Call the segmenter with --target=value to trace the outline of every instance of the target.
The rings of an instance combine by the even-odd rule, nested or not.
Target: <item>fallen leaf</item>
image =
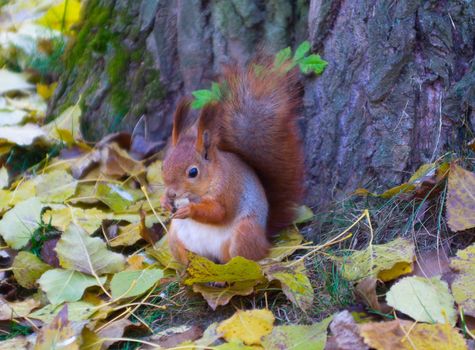
[[[113,218],[113,215],[96,208],[85,209],[69,206],[65,206],[55,209],[47,210],[43,215],[43,221],[49,223],[61,231],[64,231],[72,224],[79,226],[85,230],[89,234],[93,234],[101,225],[104,220]]]
[[[131,158],[127,152],[119,147],[117,143],[110,143],[100,149],[100,165],[101,173],[107,176],[114,177],[122,177],[126,175],[132,175],[136,176],[146,171],[142,163],[138,162]]]
[[[96,198],[105,204],[116,213],[126,212],[129,207],[140,199],[144,197],[142,191],[134,189],[124,187],[118,184],[106,183],[99,182],[96,186]]]
[[[164,230],[162,225],[160,224],[152,225],[152,227],[148,227],[146,224],[146,214],[145,212],[142,208],[139,213],[140,213],[140,217],[139,232],[141,237],[147,242],[152,245],[153,245],[161,239],[164,235]]]
[[[57,314],[51,323],[44,327],[39,331],[34,349],[37,350],[65,349],[66,350],[79,350],[81,340],[77,331],[72,327],[71,323],[68,319],[68,307],[64,306],[62,310]],[[80,332],[82,330],[82,326],[79,331]]]
[[[40,225],[41,219],[41,213],[44,206],[37,197],[33,197],[26,200],[15,205],[16,206],[7,212],[0,221],[0,234],[9,246],[14,249],[21,249],[28,243],[34,230]]]
[[[77,182],[70,174],[63,170],[56,170],[46,174],[40,175],[35,178],[36,190],[37,195],[40,200],[47,203],[63,203],[65,200],[74,195],[76,191]]]
[[[23,287],[28,289],[32,289],[37,287],[36,283],[43,273],[51,269],[51,266],[43,262],[35,255],[29,252],[21,251],[16,256],[13,262],[12,267],[14,276],[19,285]]]
[[[456,257],[451,260],[450,267],[459,272],[456,276],[451,286],[452,291],[455,301],[462,307],[465,314],[475,317],[475,288],[474,290],[475,282],[475,244],[472,245],[463,250],[459,250]]]
[[[340,260],[342,267],[342,274],[344,278],[350,281],[357,281],[370,276],[378,278],[384,281],[393,280],[400,276],[411,272],[415,256],[413,243],[402,238],[398,238],[388,243],[380,245],[375,245],[371,244],[368,248],[352,253],[351,255]]]
[[[447,283],[436,277],[429,279],[414,276],[403,278],[393,285],[387,293],[386,298],[388,305],[420,322],[436,323],[443,323],[448,322],[452,325],[456,323],[457,314],[454,308],[454,299],[450,293]]]
[[[81,6],[81,2],[78,0],[63,0],[58,4],[49,8],[45,14],[41,18],[37,20],[37,23],[42,25],[48,28],[57,30],[63,32],[68,33],[73,25],[80,20]]]
[[[412,350],[416,349],[433,350],[447,349],[454,350],[467,350],[465,341],[459,332],[448,324],[415,324],[412,322],[400,320],[393,320],[395,321],[372,323],[368,323],[360,325],[360,333],[363,337],[366,344],[377,350]]]
[[[149,157],[153,155],[158,153],[165,145],[165,141],[161,141],[155,142],[156,141],[151,141],[147,139],[141,135],[134,135],[131,140],[130,151],[131,156],[135,159],[141,160]]]
[[[261,280],[263,276],[262,270],[259,264],[255,262],[239,256],[233,258],[225,264],[217,264],[201,256],[190,254],[190,262],[187,269],[187,276],[184,281],[184,284],[189,285],[196,283],[221,282],[234,282],[254,280]]]
[[[448,256],[448,252],[442,246],[441,249],[432,249],[428,251],[417,254],[416,261],[413,273],[417,276],[429,278],[437,276],[442,276],[450,272],[450,262]]]
[[[30,314],[32,310],[40,306],[42,304],[37,300],[31,297],[22,301],[8,302],[2,298],[0,298],[0,321],[9,320],[16,318],[22,318]]]
[[[356,295],[360,297],[367,306],[372,309],[385,313],[391,310],[386,310],[387,304],[384,311],[378,299],[376,292],[376,288],[378,280],[373,277],[368,277],[358,282],[355,289]]]
[[[31,180],[26,180],[28,181],[23,181],[18,184],[15,189],[11,194],[11,197],[9,203],[11,205],[15,205],[32,197],[36,196],[36,190],[34,182]]]
[[[260,345],[263,337],[269,335],[272,331],[275,318],[271,311],[264,309],[255,309],[246,311],[238,310],[232,317],[221,322],[217,329],[218,332],[223,334],[223,338],[227,341],[239,340],[240,341],[247,345]]]
[[[294,223],[295,224],[300,224],[308,222],[312,220],[314,216],[313,212],[312,211],[308,206],[302,205],[297,208],[296,220],[295,218]]]
[[[13,338],[5,340],[0,342],[0,350],[29,350],[32,344],[28,338],[24,336],[18,336]]]
[[[369,348],[365,344],[360,334],[359,328],[354,319],[352,315],[346,310],[345,310],[333,316],[333,319],[330,325],[330,329],[333,336],[333,340],[336,346],[333,348],[340,350],[368,350]]]
[[[168,349],[177,347],[185,342],[198,340],[203,334],[203,330],[197,326],[179,326],[177,327],[170,328],[153,335],[147,341],[155,343],[162,348]],[[142,348],[145,350],[153,349],[153,347],[147,345]],[[190,350],[193,348],[191,346]]]
[[[143,255],[140,255],[136,254],[138,255],[133,255],[128,257],[127,260],[127,266],[128,264],[127,270],[132,271],[142,270],[147,266],[144,264],[145,258]]]
[[[137,242],[142,238],[140,234],[140,223],[132,223],[134,224],[129,224],[125,226],[118,226],[117,229],[118,231],[116,237],[110,237],[108,242],[109,246],[113,247],[124,246],[129,246],[133,245]]]
[[[56,250],[61,266],[66,269],[72,269],[92,275],[95,273],[99,275],[111,273],[115,273],[121,271],[125,268],[125,259],[123,255],[109,251],[104,241],[97,237],[91,237],[82,229],[75,225],[70,225],[66,231],[62,235],[56,247]]]
[[[168,240],[168,235],[163,236],[153,247],[146,249],[146,253],[150,255],[160,263],[164,269],[171,269],[179,271],[183,270],[186,267],[179,262],[175,260],[170,251]]]
[[[80,300],[84,292],[88,287],[97,286],[106,282],[106,278],[104,277],[99,279],[99,281],[93,277],[74,270],[52,269],[44,273],[38,281],[41,288],[46,294],[49,301],[53,304],[59,304],[65,302],[72,302]]]
[[[30,318],[37,319],[47,323],[51,322],[59,312],[63,309],[64,305],[67,305],[68,309],[68,319],[71,321],[82,321],[90,319],[93,314],[98,310],[95,305],[87,302],[81,301],[77,301],[79,302],[74,302],[57,305],[49,304],[44,307],[40,309],[35,311],[28,316]]]
[[[279,233],[273,240],[273,244],[271,248],[267,257],[263,259],[260,263],[263,264],[267,264],[271,262],[279,262],[283,260],[287,257],[294,253],[300,246],[303,240],[303,236],[301,234],[298,229],[292,227],[284,230]]]
[[[446,213],[448,225],[452,231],[457,232],[475,227],[475,173],[466,170],[452,162],[450,167],[450,171],[448,179],[448,191],[446,205]]]
[[[281,284],[282,290],[289,300],[301,309],[305,311],[309,309],[312,305],[314,297],[314,291],[309,279],[306,274],[305,269],[303,265],[295,268],[290,268],[283,265],[274,265],[264,271],[269,280],[278,280]]]
[[[320,322],[310,325],[283,325],[274,327],[271,333],[263,338],[262,343],[265,350],[279,350],[283,349],[302,350],[312,349],[313,350],[321,350],[325,349],[327,337],[327,328],[333,317],[334,316],[330,316]],[[357,350],[356,348],[351,350]]]
[[[71,145],[78,141],[83,139],[80,128],[80,121],[81,115],[80,100],[74,105],[69,107],[56,118],[44,126],[43,127],[44,132],[48,135],[49,138]]]
[[[27,116],[29,114],[25,111],[16,109],[0,109],[0,126],[10,126],[17,125],[23,122]]]
[[[55,82],[54,83],[47,85],[49,84],[45,84],[37,83],[36,86],[37,92],[43,99],[48,100],[50,99],[54,92],[58,84],[59,83]]]
[[[122,337],[125,331],[125,329],[133,324],[131,321],[125,318],[124,318],[111,322],[99,331],[97,333],[99,339],[107,338],[110,339],[118,339]],[[102,348],[105,349],[109,348],[113,344],[118,341],[108,340],[102,341]]]
[[[0,95],[1,95],[7,92],[14,91],[30,90],[34,88],[34,85],[28,83],[27,79],[27,75],[22,73],[16,73],[9,71],[5,69],[0,69],[0,80],[2,83],[0,87]]]
[[[193,284],[193,292],[200,293],[207,302],[210,307],[214,310],[219,306],[223,305],[227,305],[231,299],[235,296],[246,296],[251,294],[254,290],[255,285],[259,283],[259,281],[253,280],[247,281],[241,281],[229,283],[222,287],[217,287],[204,283],[197,283]]]
[[[149,268],[148,269],[131,271],[124,271],[116,273],[111,280],[111,292],[114,299],[128,298],[138,296],[144,293],[155,285],[163,276],[163,272],[161,269]]]
[[[9,186],[9,177],[7,169],[3,166],[0,169],[0,189],[5,188]]]
[[[28,146],[33,144],[37,140],[42,137],[46,136],[45,132],[38,126],[34,124],[27,124],[22,126],[6,126],[0,127],[0,144],[5,142],[15,144],[21,146]]]
[[[59,268],[60,266],[56,251],[55,250],[57,243],[59,240],[58,236],[57,238],[48,239],[48,240],[44,242],[40,252],[41,259],[46,263],[54,267]]]

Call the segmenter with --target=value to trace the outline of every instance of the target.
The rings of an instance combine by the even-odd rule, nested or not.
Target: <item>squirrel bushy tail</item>
[[[249,65],[246,70],[232,65],[225,68],[223,84],[226,90],[220,105],[222,112],[216,121],[220,135],[219,148],[237,154],[255,170],[264,187],[269,204],[268,231],[270,235],[289,225],[294,219],[296,206],[302,198],[303,192],[304,160],[302,141],[297,119],[300,93],[296,83],[296,76],[293,70],[286,72],[284,68],[276,69],[270,64],[257,63]]]

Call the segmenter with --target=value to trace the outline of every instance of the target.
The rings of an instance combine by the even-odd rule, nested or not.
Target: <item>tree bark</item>
[[[173,109],[178,98],[196,89],[209,87],[210,81],[219,73],[222,63],[231,62],[244,65],[262,48],[271,52],[309,40],[314,50],[330,63],[321,77],[302,77],[304,96],[302,124],[306,153],[309,204],[321,206],[362,186],[391,186],[401,183],[422,163],[431,162],[447,151],[460,151],[475,131],[475,2],[460,0],[351,0],[295,0],[144,0],[140,1],[88,0],[76,40],[71,43],[65,59],[66,69],[50,107],[50,115],[54,116],[81,97],[83,112],[82,128],[88,138],[96,140],[109,132],[120,130],[139,130],[155,140],[166,140],[170,133]]]

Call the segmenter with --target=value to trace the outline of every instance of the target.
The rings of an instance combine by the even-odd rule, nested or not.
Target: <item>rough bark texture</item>
[[[459,150],[475,129],[475,2],[464,0],[311,0],[140,0],[89,0],[78,36],[69,49],[66,59],[67,72],[63,76],[50,109],[52,117],[82,96],[83,129],[88,137],[96,140],[106,133],[117,130],[140,130],[153,139],[165,140],[170,132],[172,111],[178,98],[196,89],[208,87],[210,81],[219,73],[221,64],[233,60],[243,65],[261,48],[274,52],[289,45],[294,47],[307,38],[329,64],[323,76],[302,78],[304,86],[304,107],[302,122],[308,165],[308,203],[322,205],[369,182],[375,185],[390,186],[402,182],[421,163],[433,161],[447,150]]]

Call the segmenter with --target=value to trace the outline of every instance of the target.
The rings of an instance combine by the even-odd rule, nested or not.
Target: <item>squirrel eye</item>
[[[198,174],[198,169],[195,167],[193,167],[189,169],[188,173],[188,177],[191,178],[195,178]]]

